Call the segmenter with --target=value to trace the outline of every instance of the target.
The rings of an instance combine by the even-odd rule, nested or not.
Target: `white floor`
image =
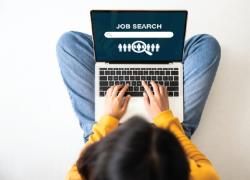
[[[216,78],[203,113],[202,120],[198,129],[193,137],[193,141],[204,154],[209,158],[223,180],[247,180],[250,176],[249,166],[250,162],[250,145],[249,141],[250,131],[249,103],[250,99],[249,91],[250,87],[250,53],[250,13],[249,8],[250,2],[246,0],[237,1],[227,0],[186,0],[172,1],[168,0],[140,1],[129,0],[125,1],[107,1],[97,0],[93,1],[77,0],[58,1],[52,0],[43,1],[33,0],[0,0],[0,7],[0,180],[25,180],[29,179],[44,180],[58,180],[63,179],[65,175],[78,156],[81,149],[84,145],[82,137],[82,133],[72,109],[68,95],[63,83],[58,66],[55,51],[56,42],[62,33],[71,30],[80,31],[91,34],[89,10],[95,9],[189,9],[189,15],[187,33],[187,38],[199,33],[208,33],[217,38],[222,48],[222,57]]]

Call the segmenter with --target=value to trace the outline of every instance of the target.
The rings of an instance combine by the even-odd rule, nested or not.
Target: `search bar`
[[[128,32],[129,31],[125,32],[105,32],[104,35],[106,38],[172,38],[173,36],[173,32],[164,31],[156,32],[130,32],[132,31]]]

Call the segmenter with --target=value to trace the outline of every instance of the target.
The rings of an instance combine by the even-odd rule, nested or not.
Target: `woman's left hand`
[[[127,109],[128,104],[130,99],[130,95],[127,95],[124,100],[123,105],[122,103],[122,99],[129,86],[129,84],[125,85],[115,85],[109,88],[106,94],[104,102],[104,115],[107,115],[115,118],[119,120],[125,113]],[[118,95],[119,88],[121,90]]]

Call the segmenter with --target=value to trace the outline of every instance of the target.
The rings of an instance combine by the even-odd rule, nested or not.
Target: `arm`
[[[204,180],[209,179],[219,179],[218,174],[212,166],[210,162],[198,149],[187,137],[184,133],[184,131],[177,117],[174,117],[171,110],[169,110],[168,98],[167,93],[167,89],[163,86],[156,84],[152,81],[151,83],[154,89],[155,95],[153,95],[150,89],[143,81],[143,85],[147,93],[144,96],[145,103],[147,110],[151,116],[154,120],[154,124],[158,127],[163,129],[168,130],[173,133],[178,140],[182,146],[188,158],[190,165],[190,179],[200,179]]]
[[[107,92],[104,103],[104,114],[101,118],[97,124],[93,125],[92,129],[94,133],[93,134],[89,136],[89,141],[86,143],[84,148],[80,154],[79,156],[80,158],[85,151],[87,147],[88,146],[93,143],[98,141],[117,128],[119,124],[119,119],[123,116],[126,111],[130,97],[131,96],[127,96],[122,105],[122,99],[125,93],[129,86],[130,85],[122,86],[124,85],[119,85],[117,86],[112,86]],[[70,170],[67,174],[65,178],[65,180],[83,180],[77,170],[76,161]],[[118,90],[121,89],[122,88],[118,96]]]

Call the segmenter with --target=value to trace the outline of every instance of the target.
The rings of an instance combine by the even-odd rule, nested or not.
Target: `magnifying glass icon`
[[[145,52],[149,55],[150,55],[151,57],[152,53],[146,50],[146,44],[142,41],[137,41],[133,42],[132,46],[132,50],[136,53],[140,53]],[[143,46],[144,47],[140,50],[135,50],[135,44],[137,43],[141,43]]]

